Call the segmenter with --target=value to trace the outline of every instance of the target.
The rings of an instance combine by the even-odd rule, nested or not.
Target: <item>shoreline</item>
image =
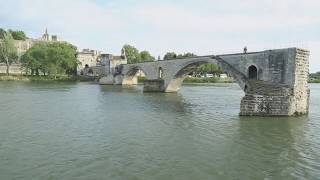
[[[0,75],[0,82],[3,81],[10,81],[31,82],[93,82],[97,80],[95,77],[79,76],[58,76],[55,78],[52,76],[36,76],[16,75],[8,75],[10,76],[4,75]],[[237,83],[231,78],[201,78],[187,77],[183,82],[183,84],[187,85],[200,84],[214,84],[233,83]],[[314,80],[307,82],[310,84],[319,84],[320,80]],[[139,78],[138,81],[139,84],[143,84],[145,80],[145,78]]]
[[[0,75],[0,82],[3,81],[12,81],[31,82],[76,82],[78,81],[83,82],[90,81],[94,81],[95,79],[94,77],[76,76],[57,76],[56,78],[52,76],[36,76],[18,75],[8,75],[10,76],[4,75]]]

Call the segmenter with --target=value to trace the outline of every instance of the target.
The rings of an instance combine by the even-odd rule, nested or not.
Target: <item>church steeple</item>
[[[51,40],[50,39],[50,37],[48,33],[48,29],[46,27],[45,32],[42,37],[42,40],[47,41]]]

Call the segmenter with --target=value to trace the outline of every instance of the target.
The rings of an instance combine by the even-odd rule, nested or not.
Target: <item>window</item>
[[[248,75],[249,79],[252,79],[257,80],[258,79],[258,75],[256,66],[252,65],[248,68]]]
[[[159,79],[162,79],[163,75],[163,71],[161,67],[159,67],[159,70],[158,75]]]

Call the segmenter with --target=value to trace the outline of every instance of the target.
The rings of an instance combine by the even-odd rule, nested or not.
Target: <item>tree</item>
[[[203,74],[206,73],[221,74],[225,71],[222,68],[216,64],[204,64],[200,66],[199,66],[197,70],[197,72],[199,72]]]
[[[138,49],[133,46],[127,44],[123,46],[123,48],[125,51],[126,57],[127,55],[128,64],[132,64],[140,62],[141,58],[141,56]]]
[[[47,55],[48,48],[48,44],[44,43],[37,43],[24,54],[21,59],[21,62],[23,66],[27,71],[27,73],[30,68],[31,72],[31,75],[35,75],[33,74],[39,75],[39,71],[42,71],[44,75],[48,72],[47,68],[48,60],[48,53]]]
[[[155,56],[154,58],[148,51],[144,51],[140,52],[141,61],[144,62],[150,61],[154,61],[155,60]]]
[[[14,31],[9,29],[9,31],[11,34],[14,40],[23,40],[23,41],[27,39],[26,34],[22,31]]]
[[[187,52],[189,53],[185,53],[184,56],[185,57],[197,57],[197,55],[193,53]]]
[[[2,62],[6,64],[6,74],[9,75],[9,71],[10,65],[18,59],[17,50],[17,49],[14,44],[14,40],[11,34],[7,32],[5,32],[2,37],[2,41],[0,43],[0,62]]]
[[[320,72],[316,72],[318,73],[310,73],[309,77],[315,79],[320,79]]]
[[[167,52],[164,57],[163,59],[165,60],[176,59],[177,57],[176,53],[172,52]]]
[[[65,74],[70,75],[76,72],[77,63],[78,63],[75,55],[76,53],[76,47],[67,43],[63,43],[58,42],[54,43],[40,43],[36,44],[31,48],[22,56],[21,61],[24,67],[31,70],[31,75],[39,75],[40,70],[44,75],[52,75],[56,78],[57,75],[61,74]]]
[[[188,53],[180,54],[177,55],[175,52],[167,52],[164,57],[164,60],[177,59],[192,57],[196,57],[197,55],[194,54],[189,52]]]
[[[200,73],[202,74],[207,73],[220,74],[224,72],[224,71],[221,67],[216,64],[203,64],[197,68],[196,73]],[[183,54],[178,54],[178,55],[174,52],[169,52],[165,54],[164,59],[165,60],[178,59],[185,58],[196,57],[197,55],[193,53],[188,52]]]

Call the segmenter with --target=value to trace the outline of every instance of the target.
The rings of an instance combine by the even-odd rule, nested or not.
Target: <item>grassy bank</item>
[[[310,83],[320,83],[320,79],[315,79],[317,80],[312,80],[308,82]]]
[[[58,77],[50,76],[35,76],[17,75],[8,75],[10,76],[4,75],[0,75],[0,81],[41,81],[45,82],[56,81],[71,81],[69,82],[78,81],[93,81],[94,79],[93,77],[77,76],[56,76]]]
[[[182,82],[185,83],[231,83],[235,81],[231,78],[213,78],[215,77],[210,78],[206,78],[192,77],[188,77]],[[139,83],[143,83],[146,79],[145,77],[139,77],[138,80]]]

